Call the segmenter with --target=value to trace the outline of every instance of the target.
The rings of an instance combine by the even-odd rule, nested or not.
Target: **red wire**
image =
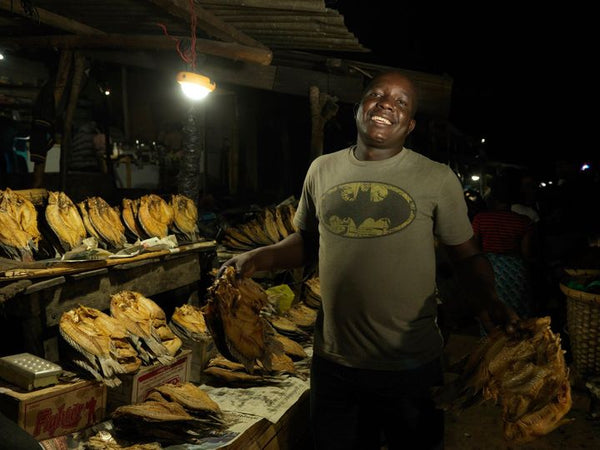
[[[195,71],[196,65],[196,32],[197,18],[194,11],[194,0],[189,0],[190,4],[190,16],[191,38],[190,48],[184,52],[181,48],[181,40],[177,38],[170,36],[165,25],[161,23],[157,23],[158,26],[162,28],[165,35],[173,40],[177,42],[176,49],[183,61],[191,65],[192,71]]]

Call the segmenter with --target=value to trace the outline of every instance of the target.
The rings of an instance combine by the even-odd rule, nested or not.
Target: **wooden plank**
[[[99,37],[91,35],[54,35],[23,37],[0,37],[0,44],[14,44],[29,48],[67,48],[78,49],[105,48],[159,50],[166,50],[173,51],[176,45],[174,41],[164,36],[156,35],[140,35],[106,34]],[[272,53],[269,49],[247,46],[235,43],[218,41],[198,38],[195,43],[197,52],[221,57],[238,61],[242,61],[265,65],[269,65],[272,60]],[[172,36],[176,39],[186,39],[188,37]]]
[[[170,254],[181,254],[192,252],[211,250],[216,248],[216,241],[212,240],[183,245],[170,250],[164,250],[144,253],[132,257],[124,258],[111,258],[103,260],[94,260],[70,262],[60,261],[40,261],[28,264],[27,267],[22,268],[11,266],[10,268],[3,270],[3,276],[0,276],[0,281],[28,278],[38,278],[56,275],[64,275],[98,269],[104,267],[110,267],[131,262],[154,258]]]
[[[246,0],[242,1],[238,0],[201,0],[201,4],[206,6],[210,5],[216,8],[227,6],[252,8],[272,10],[285,10],[315,12],[323,12],[327,10],[323,1],[319,0],[306,0],[302,1],[294,0],[278,0],[275,2],[271,0]],[[212,9],[206,8],[210,11]]]
[[[51,12],[36,6],[35,8],[37,15],[36,19],[41,23],[54,27],[58,29],[74,33],[89,34],[104,34],[104,32],[102,31],[87,25]],[[31,17],[24,10],[21,2],[17,2],[13,0],[0,0],[0,9],[2,9],[29,18]]]
[[[24,291],[24,295],[29,295],[36,292],[47,289],[64,284],[66,280],[64,276],[54,278],[45,280],[31,285]]]
[[[68,276],[69,279],[75,281],[80,280],[86,278],[102,275],[108,273],[109,268],[99,268],[101,269],[96,269],[84,272],[72,274]],[[115,266],[118,267],[120,266]]]
[[[113,266],[112,270],[127,270],[133,268],[140,267],[146,265],[150,263],[156,263],[160,261],[160,259],[156,258],[152,258],[154,259],[149,259],[131,262],[117,265]],[[165,257],[164,259],[170,259]]]
[[[231,444],[222,448],[229,450],[302,450],[306,448],[310,448],[309,413],[309,391],[305,391],[295,404],[289,408],[277,423],[272,423],[265,419],[262,419],[247,430]]]
[[[5,302],[16,296],[27,289],[32,284],[32,280],[19,280],[19,281],[0,287],[0,305]]]

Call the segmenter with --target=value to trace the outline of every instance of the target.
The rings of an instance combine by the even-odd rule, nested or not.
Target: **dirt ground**
[[[501,408],[489,402],[467,408],[459,415],[452,413],[446,413],[445,450],[506,450],[579,449],[600,449],[600,417],[593,418],[591,413],[596,410],[596,404],[591,402],[593,397],[583,381],[574,379],[572,383],[572,391],[573,405],[566,417],[572,420],[546,435],[530,443],[519,446],[510,446],[503,440],[502,431]],[[451,334],[448,339],[446,349],[447,361],[451,363],[469,351],[476,344],[478,337],[471,335]]]

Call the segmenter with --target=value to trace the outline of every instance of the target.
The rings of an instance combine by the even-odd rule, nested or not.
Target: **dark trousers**
[[[38,441],[12,421],[1,413],[0,414],[0,449],[13,450],[40,450],[42,447]]]
[[[444,415],[442,410],[436,409],[431,397],[431,388],[443,384],[443,374],[441,360],[436,360],[414,369],[399,371],[389,371],[358,369],[343,366],[313,355],[311,370],[310,410],[311,414],[311,425],[316,450],[378,450],[385,444],[389,450],[404,449],[443,449]]]

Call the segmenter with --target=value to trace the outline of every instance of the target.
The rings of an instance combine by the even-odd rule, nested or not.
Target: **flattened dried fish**
[[[156,194],[143,195],[139,200],[138,213],[138,220],[141,227],[149,237],[165,238],[168,234],[169,228],[173,220],[173,211],[171,207],[166,201]]]
[[[146,237],[145,233],[139,224],[138,217],[138,211],[139,199],[133,199],[123,198],[122,201],[121,215],[124,223],[126,227],[133,235],[139,239],[145,239]]]
[[[148,354],[151,358],[155,358],[165,365],[174,361],[173,357],[181,346],[182,342],[168,327],[164,311],[152,300],[135,291],[125,290],[111,295],[110,309],[111,315],[120,321],[131,335],[135,337],[134,341],[143,355]],[[146,345],[142,349],[142,342]]]
[[[87,360],[87,362],[77,359],[73,360],[79,365],[92,373],[97,378],[110,386],[117,386],[121,382],[115,375],[121,373],[131,373],[137,370],[141,363],[134,348],[129,341],[126,330],[117,320],[97,309],[81,305],[64,313],[63,313],[59,322],[59,330],[62,337]]]
[[[199,387],[191,383],[187,382],[188,383],[176,384],[167,383],[153,388],[169,400],[174,401],[180,404],[191,413],[211,413],[217,415],[221,415],[221,410],[218,404],[203,390]]]
[[[170,205],[173,212],[173,220],[172,224],[175,231],[184,235],[189,240],[193,242],[198,240],[199,236],[198,219],[198,211],[196,205],[193,200],[188,197],[181,194],[175,194],[171,196]]]
[[[31,236],[20,228],[20,227],[16,220],[7,212],[0,209],[0,245],[10,258],[25,261],[33,261],[33,254],[31,248]]]
[[[101,238],[109,248],[122,249],[126,243],[125,232],[125,228],[120,218],[120,214],[113,208],[102,198],[97,196],[87,198],[85,202],[91,224]]]
[[[71,199],[63,192],[50,191],[48,197],[48,203],[45,210],[45,217],[48,224],[59,240],[65,252],[71,250],[79,245],[87,235],[87,231],[77,208]]]
[[[435,398],[439,406],[445,409],[460,409],[468,406],[476,401],[492,400],[501,404],[503,412],[504,439],[511,444],[523,444],[547,433],[572,420],[565,418],[572,405],[568,367],[566,365],[559,335],[553,333],[550,327],[550,317],[525,319],[519,325],[519,330],[513,334],[508,334],[500,330],[496,330],[486,337],[475,351],[470,354],[458,380],[441,388],[436,392]]]
[[[268,298],[266,293],[259,284],[248,278],[237,278],[234,268],[230,266],[225,269],[223,275],[215,280],[208,290],[205,318],[216,345],[221,354],[229,359],[242,363],[251,374],[256,361],[260,361],[264,367],[270,370],[271,366],[271,358],[273,353],[283,353],[283,347],[274,337],[275,332],[267,320],[261,316],[261,310],[268,305]]]

